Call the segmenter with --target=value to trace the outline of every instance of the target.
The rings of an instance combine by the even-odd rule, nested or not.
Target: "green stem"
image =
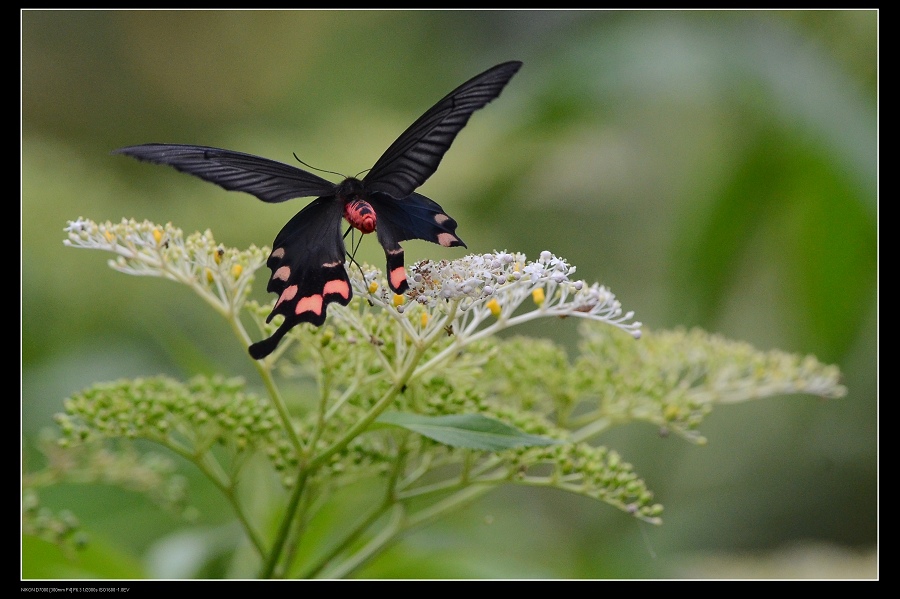
[[[494,488],[494,485],[473,485],[462,490],[409,517],[405,517],[405,511],[400,504],[395,506],[395,512],[391,522],[383,531],[356,554],[338,567],[328,572],[329,578],[341,578],[346,577],[356,571],[392,545],[417,528],[437,520],[452,510],[458,509],[472,502]]]
[[[380,505],[369,514],[360,520],[345,536],[341,541],[337,543],[326,553],[322,556],[301,575],[302,578],[311,578],[315,577],[336,557],[344,551],[379,519],[389,509],[390,505],[386,502]]]
[[[407,364],[394,383],[363,417],[350,427],[340,439],[310,461],[308,467],[312,472],[322,465],[333,455],[341,451],[355,438],[367,429],[375,420],[393,401],[398,393],[406,386],[413,374],[416,366],[424,355],[427,344],[423,343],[415,349],[414,357]]]
[[[289,412],[273,378],[270,364],[275,363],[270,360],[251,360],[259,374],[273,404],[277,411],[286,435],[294,447],[298,460],[302,456],[303,448],[295,430]],[[231,312],[225,315],[233,330],[244,347],[248,347],[252,342],[237,314]]]
[[[253,360],[254,365],[257,369],[274,407],[279,415],[285,433],[292,444],[299,461],[303,455],[303,448],[294,426],[286,405],[274,380],[270,367],[261,361]]]
[[[286,543],[286,550],[281,571],[276,573],[279,577],[283,577],[293,563],[298,550],[305,530],[309,520],[308,515],[310,507],[310,493],[308,492],[302,496],[297,515],[295,519],[297,523],[296,528],[290,536]]]
[[[398,499],[405,500],[415,497],[419,497],[430,494],[442,492],[455,489],[461,489],[471,485],[497,485],[509,481],[509,475],[503,472],[501,475],[472,478],[466,481],[459,479],[444,481],[411,489],[402,493],[398,494]]]
[[[402,505],[398,504],[394,506],[392,518],[386,527],[373,539],[351,557],[332,570],[328,571],[327,578],[344,578],[368,562],[397,539],[397,534],[402,530],[405,511]]]
[[[293,489],[276,537],[268,557],[264,563],[260,576],[262,578],[271,578],[277,565],[290,531],[290,527],[304,491],[310,470],[301,466],[299,470],[300,474]]]
[[[362,519],[347,533],[342,541],[338,543],[329,551],[318,559],[316,563],[311,565],[303,575],[303,578],[311,578],[316,576],[333,560],[344,551],[379,519],[397,500],[396,492],[398,481],[405,467],[407,450],[406,443],[409,435],[402,434],[398,447],[395,461],[386,485],[385,494],[383,502]]]
[[[201,472],[219,489],[233,508],[247,535],[261,557],[265,556],[265,550],[262,540],[255,532],[250,521],[245,513],[234,492],[234,488],[220,466],[209,453],[198,454],[181,448],[177,445],[169,443],[161,443],[177,454],[196,465]]]
[[[417,527],[425,525],[438,519],[448,512],[465,506],[497,487],[495,482],[483,484],[479,483],[465,488],[442,500],[428,507],[423,509],[407,519],[401,534],[405,535]]]
[[[583,426],[572,432],[570,440],[574,443],[585,441],[611,428],[615,422],[614,418],[601,416],[599,414],[592,418]],[[578,421],[583,421],[580,417]]]

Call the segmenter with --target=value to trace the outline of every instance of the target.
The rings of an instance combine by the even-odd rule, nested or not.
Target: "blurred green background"
[[[641,424],[615,430],[600,441],[622,452],[665,506],[663,527],[643,525],[602,503],[524,488],[508,488],[408,538],[361,574],[373,577],[869,577],[877,575],[877,185],[878,13],[874,11],[507,11],[247,11],[23,11],[22,17],[22,427],[24,468],[39,466],[33,442],[67,395],[97,381],[140,375],[238,372],[256,385],[253,370],[225,324],[186,289],[172,283],[124,276],[106,267],[107,255],[63,247],[67,219],[170,221],[187,232],[209,228],[227,246],[267,245],[304,200],[268,205],[168,169],[108,154],[113,148],[152,141],[220,146],[292,163],[292,151],[309,164],[351,175],[369,167],[405,127],[453,87],[496,63],[517,58],[525,65],[496,102],[474,115],[433,177],[421,188],[460,223],[458,231],[472,252],[506,249],[535,257],[545,248],[571,261],[583,279],[605,283],[648,329],[699,326],[758,346],[811,354],[841,367],[849,393],[844,399],[776,398],[716,409],[703,427],[709,446],[696,448]],[[201,519],[187,527],[138,496],[114,489],[61,486],[41,494],[48,506],[73,508],[92,537],[91,548],[73,560],[32,539],[24,545],[23,573],[37,577],[235,576],[226,551],[200,571],[180,570],[159,556],[199,538],[209,541],[179,564],[216,556],[216,539],[230,535],[225,503],[188,469]],[[553,320],[522,330],[575,347],[576,322]],[[408,241],[407,260],[458,258],[464,251]],[[381,248],[369,238],[357,257],[383,267]],[[268,301],[263,276],[256,281],[255,297]]]

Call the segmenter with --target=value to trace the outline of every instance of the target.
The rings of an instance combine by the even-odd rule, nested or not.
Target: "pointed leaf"
[[[431,417],[399,412],[384,413],[378,420],[379,423],[402,427],[447,445],[463,448],[492,451],[496,451],[515,447],[552,445],[560,442],[554,439],[525,433],[518,429],[494,419],[476,414],[454,415]]]

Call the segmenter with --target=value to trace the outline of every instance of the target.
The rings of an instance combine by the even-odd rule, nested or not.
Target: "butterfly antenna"
[[[296,154],[297,153],[292,153],[295,159],[300,163],[308,168],[321,172],[326,173],[333,174],[337,176],[343,178],[347,178],[343,174],[314,167],[301,160]]]

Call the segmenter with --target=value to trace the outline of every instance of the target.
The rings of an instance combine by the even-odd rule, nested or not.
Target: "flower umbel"
[[[460,342],[481,338],[505,328],[543,317],[574,317],[600,321],[624,330],[636,338],[640,337],[640,322],[633,321],[633,312],[624,312],[615,295],[602,285],[572,279],[576,268],[545,250],[537,260],[529,263],[524,254],[503,252],[472,254],[453,261],[422,261],[410,267],[410,289],[402,296],[395,296],[384,283],[383,272],[365,264],[363,275],[359,269],[348,269],[356,295],[366,297],[398,316],[405,313],[418,314],[414,306],[427,310],[429,317],[415,316],[420,326],[413,326],[407,320],[407,333],[418,339],[426,338],[436,330],[451,326]],[[223,314],[237,314],[246,298],[256,270],[264,265],[269,249],[252,246],[246,250],[226,249],[216,243],[210,231],[184,236],[182,230],[172,226],[123,219],[120,223],[98,223],[80,217],[67,225],[68,239],[63,241],[67,246],[106,250],[118,255],[108,263],[111,267],[126,274],[162,277],[187,284]],[[337,305],[330,307],[331,313],[348,314]],[[529,311],[519,310],[524,305],[536,308]],[[482,324],[490,319],[494,322],[481,329]]]
[[[606,287],[573,278],[576,268],[547,250],[531,262],[523,254],[503,251],[465,256],[453,261],[422,261],[409,267],[409,291],[395,296],[379,269],[366,265],[347,269],[355,296],[347,306],[331,303],[323,326],[295,325],[267,359],[252,361],[269,397],[259,398],[242,380],[200,376],[187,384],[161,377],[97,384],[67,401],[59,419],[61,453],[94,443],[101,458],[111,443],[139,439],[162,445],[194,464],[227,499],[258,557],[259,576],[341,577],[352,574],[401,536],[504,484],[550,487],[599,500],[646,522],[660,524],[661,507],[634,469],[619,453],[595,443],[609,428],[625,422],[646,421],[700,444],[699,425],[714,406],[776,394],[804,393],[836,398],[844,393],[838,370],[809,357],[756,349],[696,331],[644,332],[632,316]],[[255,271],[265,265],[268,248],[230,249],[218,245],[209,231],[187,235],[173,226],[127,220],[116,224],[79,219],[68,224],[66,245],[113,252],[110,267],[128,274],[166,278],[186,284],[224,316],[245,348],[252,341],[242,322],[253,318],[262,333],[271,333],[281,316],[265,322],[272,308],[246,299]],[[324,551],[304,536],[308,526],[338,488],[367,479],[377,480],[384,497],[371,503],[353,526],[336,528]],[[574,354],[550,340],[495,335],[503,329],[543,317],[582,319],[582,342]],[[250,509],[244,503],[248,469],[262,466],[256,456],[264,456],[284,488]],[[62,537],[72,536],[70,518],[35,518],[33,529]],[[275,379],[275,364],[284,378],[304,379],[292,387],[290,410]],[[52,476],[74,476],[86,469],[59,468]],[[38,514],[38,495],[28,494],[29,514]],[[101,473],[107,461],[93,460],[88,471]],[[28,477],[28,488],[37,488],[44,478]],[[271,512],[257,513],[261,504],[274,506]],[[159,477],[151,487],[169,489]]]
[[[408,297],[411,305],[407,306],[397,300],[385,284],[373,285],[383,277],[378,269],[368,267],[363,276],[355,269],[351,271],[351,280],[356,291],[400,315],[414,313],[415,305],[429,313],[426,328],[411,328],[406,332],[416,339],[425,339],[436,330],[452,326],[458,343],[465,343],[488,336],[502,329],[542,317],[573,317],[599,321],[622,329],[636,339],[640,337],[641,322],[633,321],[633,312],[625,312],[612,292],[597,283],[591,284],[572,278],[576,268],[547,251],[542,252],[538,260],[531,262],[522,253],[500,252],[468,255],[453,261],[420,261],[410,268]]]
[[[69,222],[67,227],[68,237],[63,243],[71,247],[106,250],[118,255],[109,262],[110,267],[123,273],[142,276],[158,276],[190,285],[208,302],[222,313],[236,314],[242,306],[253,280],[254,272],[265,263],[267,251],[253,246],[246,250],[226,249],[216,243],[211,232],[195,233],[185,237],[182,230],[169,223],[165,225],[123,219],[120,223],[97,223],[87,219],[80,218]]]

